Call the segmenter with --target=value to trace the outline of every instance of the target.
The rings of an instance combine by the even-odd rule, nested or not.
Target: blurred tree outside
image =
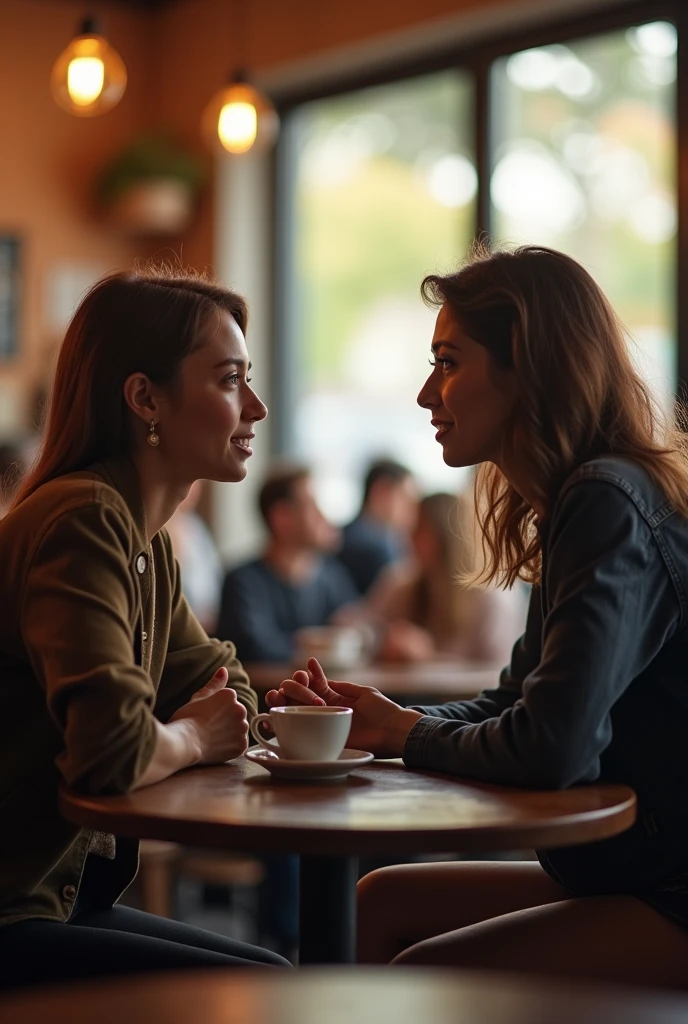
[[[350,480],[370,456],[386,451],[410,463],[426,488],[456,487],[460,476],[444,467],[425,412],[415,408],[415,396],[425,378],[434,314],[423,307],[418,288],[425,273],[455,268],[467,252],[475,230],[477,181],[474,163],[474,88],[469,72],[450,69],[303,105],[290,116],[296,154],[294,204],[296,231],[291,245],[297,280],[295,337],[298,350],[296,428],[299,456],[309,459],[324,481],[322,497],[332,513],[344,519],[356,503]],[[676,31],[670,23],[657,22],[611,33],[513,54],[493,63],[491,112],[493,237],[498,241],[539,243],[562,249],[581,261],[603,287],[636,343],[641,367],[663,398],[673,394],[676,376],[675,301],[676,234],[675,135]]]
[[[667,22],[655,22],[558,46],[520,52],[493,65],[494,129],[494,160],[491,187],[496,235],[500,238],[552,245],[579,259],[600,283],[625,325],[642,368],[661,396],[670,399],[676,384],[675,273],[676,269],[675,96],[676,62],[676,29]]]
[[[300,401],[296,412],[300,454],[312,461],[326,478],[323,501],[342,517],[341,502],[351,510],[355,499],[344,481],[359,473],[367,458],[385,451],[425,470],[430,459],[432,480],[448,479],[426,415],[415,407],[415,396],[426,375],[434,314],[423,307],[418,290],[424,274],[456,265],[474,233],[477,180],[473,160],[473,91],[470,75],[448,70],[306,105],[297,112],[291,127],[296,135],[297,162],[295,258],[298,284],[296,337],[298,341]],[[343,458],[333,468],[331,454],[336,435]]]

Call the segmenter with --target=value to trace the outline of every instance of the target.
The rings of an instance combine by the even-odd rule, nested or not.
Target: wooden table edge
[[[223,971],[204,969],[171,973],[141,973],[122,978],[68,982],[56,987],[5,992],[0,998],[3,1019],[31,1024],[43,1020],[92,1022],[99,1012],[105,1021],[122,1020],[122,1013],[134,1011],[136,1021],[144,1019],[141,1010],[152,1020],[171,1020],[175,1023],[198,1019],[216,1024],[258,1019],[271,1020],[270,1006],[286,1009],[273,1015],[276,1021],[323,1021],[322,1000],[335,999],[337,1020],[355,1020],[351,1012],[364,1012],[377,1003],[380,1022],[394,1019],[384,1000],[390,998],[411,998],[410,1009],[418,1012],[416,989],[430,1004],[437,999],[434,1016],[443,1021],[489,1020],[506,1024],[511,1021],[548,1021],[563,1018],[582,1024],[592,1021],[676,1024],[688,1015],[688,1000],[682,991],[613,986],[594,981],[582,986],[569,979],[553,979],[536,975],[525,977],[505,971],[434,968],[399,973],[389,967],[356,966],[354,995],[351,999],[352,967],[329,968],[306,966],[292,972]],[[408,1024],[411,1014],[403,1012],[402,1019]]]
[[[419,854],[530,849],[537,848],[548,849],[585,844],[610,838],[630,828],[636,820],[637,802],[635,794],[630,789],[627,798],[615,806],[585,812],[586,821],[581,822],[579,814],[562,815],[553,821],[511,828],[505,836],[503,826],[477,826],[459,829],[445,828],[425,831],[421,829],[348,829],[231,823],[188,819],[151,817],[115,807],[110,815],[98,798],[74,793],[61,786],[58,803],[60,813],[71,823],[99,830],[109,830],[122,837],[178,842],[186,845],[256,852],[294,853],[323,856],[348,856],[386,854]],[[575,835],[567,834],[568,820]]]

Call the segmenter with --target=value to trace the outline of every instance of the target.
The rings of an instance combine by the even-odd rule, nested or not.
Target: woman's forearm
[[[163,725],[155,718],[156,740],[153,756],[145,770],[132,789],[136,789],[153,784],[166,778],[178,771],[197,763],[201,756],[201,747],[196,727],[192,721],[183,719]]]

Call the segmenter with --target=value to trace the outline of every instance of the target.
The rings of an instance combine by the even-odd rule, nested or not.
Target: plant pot
[[[117,228],[130,235],[159,236],[175,236],[184,232],[192,222],[194,208],[193,193],[184,182],[173,178],[160,178],[141,181],[132,185],[113,202],[109,209],[109,217]]]

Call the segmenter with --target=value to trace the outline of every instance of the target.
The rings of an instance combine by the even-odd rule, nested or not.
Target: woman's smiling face
[[[431,411],[433,426],[437,427],[436,440],[442,445],[444,462],[453,467],[469,466],[488,461],[499,464],[506,433],[511,431],[517,400],[515,372],[498,364],[486,347],[468,336],[446,302],[439,311],[432,343],[433,369],[418,396],[418,404]]]
[[[188,481],[199,478],[234,483],[245,477],[256,423],[266,417],[267,409],[250,386],[250,366],[244,337],[238,325],[229,313],[223,311],[216,317],[209,317],[202,343],[183,360],[174,388],[159,395],[161,440],[157,455],[167,460],[174,475]]]

